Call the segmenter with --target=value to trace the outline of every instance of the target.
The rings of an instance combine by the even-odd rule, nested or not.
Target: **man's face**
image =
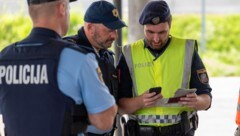
[[[93,46],[98,46],[94,48],[105,49],[110,48],[114,40],[118,39],[117,30],[113,30],[106,27],[102,24],[95,24],[95,28],[93,34],[93,39],[96,44],[96,45]]]
[[[144,25],[144,34],[149,46],[153,49],[161,49],[166,43],[168,39],[169,35],[170,28],[168,22],[164,22],[166,23],[161,23],[156,25],[152,25],[150,24]]]

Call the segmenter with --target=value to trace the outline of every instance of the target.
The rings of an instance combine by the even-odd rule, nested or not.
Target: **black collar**
[[[87,36],[86,35],[83,27],[81,27],[78,31],[77,37],[78,35],[78,39],[77,43],[80,44],[80,45],[85,47],[89,49],[89,48],[92,49],[92,50],[95,54],[95,52],[93,47],[87,38]],[[115,54],[113,52],[107,49],[102,49],[99,51],[100,55],[103,51],[104,53],[107,52],[111,54],[111,55]]]
[[[38,35],[54,38],[61,39],[61,36],[56,32],[50,29],[44,28],[37,27],[33,28],[30,34],[30,36],[34,35]]]
[[[85,46],[89,48],[93,49],[92,45],[91,44],[87,38],[85,32],[84,33],[84,29],[82,26],[78,31],[78,35],[77,33],[78,37],[78,44],[81,44],[81,46]]]
[[[62,40],[60,35],[56,32],[50,29],[44,28],[36,27],[32,29],[31,32],[28,37],[27,37],[21,41],[16,44],[16,46],[29,46],[38,45],[42,45],[47,42],[49,42],[45,39],[47,38],[47,39],[51,38],[55,39]]]
[[[155,55],[155,59],[157,59],[162,53],[163,55],[163,53],[169,45],[171,40],[171,36],[169,36],[169,38],[166,44],[167,45],[165,45],[160,49],[159,50],[153,49],[149,46],[148,47],[148,43],[146,39],[144,39],[144,48],[148,49],[151,53],[154,57]]]

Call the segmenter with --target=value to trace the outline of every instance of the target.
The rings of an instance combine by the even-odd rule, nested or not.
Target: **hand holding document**
[[[197,89],[195,88],[189,89],[185,89],[179,88],[181,89],[178,89],[175,93],[174,97],[181,97],[186,95],[190,93],[195,93]]]
[[[177,102],[179,101],[181,97],[185,97],[187,94],[191,93],[195,93],[197,89],[196,88],[190,89],[185,89],[179,88],[181,89],[178,89],[175,93],[174,97],[167,98],[163,98],[157,102],[156,106],[169,107],[176,107],[183,106]]]

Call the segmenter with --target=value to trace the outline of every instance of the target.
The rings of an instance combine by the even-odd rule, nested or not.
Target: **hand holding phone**
[[[160,87],[153,87],[155,88],[150,88],[149,91],[149,93],[155,92],[156,94],[156,95],[160,93],[161,93],[162,88]]]

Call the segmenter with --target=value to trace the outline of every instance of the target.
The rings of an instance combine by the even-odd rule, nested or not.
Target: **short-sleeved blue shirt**
[[[90,53],[86,55],[69,48],[65,48],[62,52],[60,59],[58,70],[58,82],[60,90],[66,95],[69,96],[74,99],[74,101],[78,104],[84,103],[88,112],[89,113],[93,114],[101,112],[109,108],[115,104],[115,100],[114,99],[110,94],[107,88],[104,83],[104,82],[99,79],[101,75],[98,75],[98,65],[95,59],[95,55]]]
[[[99,76],[97,71],[99,68],[95,58],[94,54],[90,53],[86,55],[80,53],[72,49],[68,48],[64,49],[61,55],[59,64],[58,73],[58,82],[60,90],[66,95],[69,96],[74,99],[74,101],[78,104],[84,103],[88,112],[89,113],[94,114],[99,113],[109,108],[115,104],[115,101],[113,97],[109,92],[107,87],[105,86],[104,82],[99,79],[101,75],[100,74]],[[90,126],[94,128],[96,127]]]
[[[118,76],[117,75],[115,72],[116,70],[113,63],[113,52],[104,49],[100,50],[99,55],[100,55],[98,58],[97,52],[96,54],[91,44],[87,38],[83,28],[84,27],[80,28],[77,34],[78,35],[69,36],[63,39],[76,43],[78,46],[87,50],[87,52],[90,52],[95,54],[97,58],[99,66],[101,70],[103,75],[103,79],[110,92],[113,94],[116,92],[117,92],[118,81],[119,80],[112,75]],[[106,131],[102,131],[91,125],[89,125],[87,129],[87,133],[88,132],[96,134],[103,134],[110,131],[111,130]],[[101,54],[101,51],[104,51],[104,53]]]

